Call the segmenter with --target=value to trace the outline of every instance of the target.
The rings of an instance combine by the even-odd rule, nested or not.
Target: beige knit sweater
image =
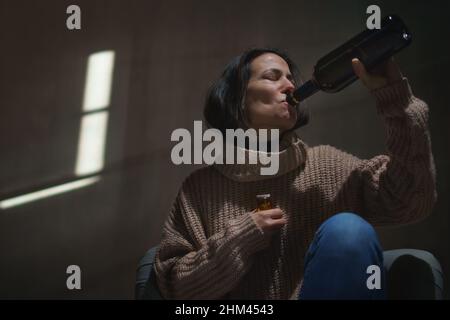
[[[410,223],[421,219],[430,214],[437,197],[435,186],[435,171],[428,128],[428,107],[425,103],[412,95],[407,79],[403,80],[372,92],[375,98],[377,110],[386,124],[387,133],[386,154],[363,160],[328,145],[309,147],[293,133],[281,141],[289,146],[279,153],[280,166],[277,176],[261,176],[259,165],[212,165],[193,172],[184,182],[174,202],[164,227],[155,265],[158,287],[166,299],[287,299],[295,297],[303,274],[304,256],[317,228],[324,220],[337,213],[347,211],[358,213],[374,225],[386,225]],[[253,221],[250,213],[256,206],[256,194],[270,193],[275,204],[283,210],[288,221],[282,229],[270,237],[262,232]]]

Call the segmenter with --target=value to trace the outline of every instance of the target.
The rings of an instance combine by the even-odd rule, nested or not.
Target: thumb
[[[362,62],[357,58],[353,58],[352,61],[352,66],[354,71],[358,78],[359,78],[365,83],[367,83],[368,74]]]

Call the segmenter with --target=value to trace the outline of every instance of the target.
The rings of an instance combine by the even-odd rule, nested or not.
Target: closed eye
[[[263,74],[263,78],[266,79],[273,81],[276,81],[280,79],[280,76],[281,78],[283,74],[281,70],[275,69],[270,69]],[[291,76],[291,74],[287,74],[286,77],[294,86],[295,84],[292,74]]]
[[[264,75],[265,80],[266,79],[275,81],[279,79],[279,76],[278,76],[274,74],[271,73],[269,74]]]

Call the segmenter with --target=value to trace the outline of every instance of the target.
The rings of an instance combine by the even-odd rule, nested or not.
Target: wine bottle
[[[412,40],[411,34],[402,20],[396,15],[388,15],[382,19],[380,29],[366,29],[320,59],[315,66],[312,78],[303,84],[287,97],[287,101],[292,105],[297,105],[300,101],[304,100],[315,93],[320,90],[330,93],[334,93],[340,91],[358,79],[353,70],[351,62],[353,58],[358,58],[364,65],[369,72],[380,63],[386,60],[410,44]]]

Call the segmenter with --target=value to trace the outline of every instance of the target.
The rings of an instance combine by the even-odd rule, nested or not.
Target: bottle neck
[[[298,88],[288,97],[287,102],[292,105],[296,105],[302,101],[306,99],[321,89],[314,79],[312,79],[306,82]]]

